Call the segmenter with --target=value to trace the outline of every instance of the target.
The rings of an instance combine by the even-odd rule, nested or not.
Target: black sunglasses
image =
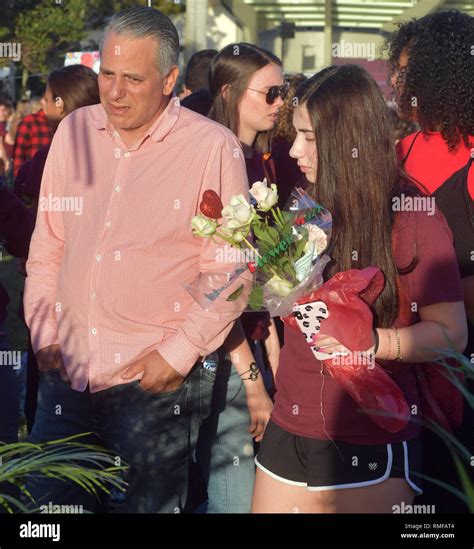
[[[272,105],[277,99],[279,95],[283,101],[286,97],[289,89],[289,82],[285,82],[283,85],[279,86],[275,85],[270,87],[266,92],[250,88],[247,88],[255,92],[266,94],[266,100],[267,104]]]

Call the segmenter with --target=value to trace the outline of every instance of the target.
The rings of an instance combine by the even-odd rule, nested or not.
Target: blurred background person
[[[306,78],[303,74],[299,73],[291,76],[287,79],[289,83],[288,93],[280,110],[277,122],[270,134],[271,150],[271,154],[275,164],[275,170],[280,175],[278,179],[282,182],[279,186],[279,200],[278,204],[280,208],[284,208],[290,196],[291,192],[295,186],[306,187],[307,181],[304,175],[302,175],[294,159],[289,156],[289,152],[296,135],[292,121],[294,109],[297,106],[296,89]]]
[[[10,121],[13,114],[13,105],[9,99],[3,96],[0,100],[0,159],[4,161],[4,172],[9,173],[12,150],[5,141]]]
[[[207,49],[199,51],[192,55],[186,67],[184,80],[185,84],[184,91],[180,94],[181,104],[185,107],[206,117],[212,105],[211,97],[209,91],[209,74],[211,62],[217,53],[217,50],[211,49]]]
[[[36,152],[45,146],[50,144],[52,138],[52,134],[44,111],[41,109],[38,111],[27,115],[19,122],[16,133],[12,156],[13,164],[13,175],[16,177],[22,164],[27,161],[32,159]]]
[[[393,130],[395,139],[395,143],[398,144],[401,140],[419,130],[419,125],[415,122],[401,117],[399,113],[396,105],[392,105],[388,105],[389,110],[389,114],[392,121]]]
[[[9,99],[5,97],[0,97],[0,136],[3,137],[6,135],[8,123],[13,112],[13,107],[12,103]]]
[[[7,252],[16,257],[26,256],[34,224],[32,217],[25,206],[5,184],[4,171],[4,162],[0,160],[0,240]],[[5,364],[3,360],[7,355],[2,354],[2,361],[0,368],[0,441],[8,443],[17,442],[19,415],[19,407],[20,393],[19,380],[16,371],[18,364]],[[7,307],[10,300],[4,286],[0,282],[0,352],[13,351],[9,339],[9,335],[6,328]]]
[[[16,137],[17,129],[22,119],[27,115],[31,113],[30,108],[30,101],[26,99],[22,99],[17,102],[16,106],[11,115],[7,128],[7,132],[5,138],[5,145],[6,151],[10,159],[12,158],[15,141]]]
[[[468,344],[464,353],[471,362],[474,351],[474,262],[471,257],[474,246],[474,170],[472,166],[474,154],[474,60],[472,53],[474,38],[474,18],[458,11],[451,10],[434,13],[403,24],[390,40],[389,62],[391,81],[395,91],[400,116],[407,121],[416,122],[421,130],[402,139],[398,146],[399,156],[406,171],[422,189],[435,197],[436,205],[444,214],[453,234],[457,260],[461,273],[468,324]],[[423,429],[424,456],[422,473],[442,481],[462,490],[453,459],[444,442],[436,433]],[[428,481],[421,503],[435,503],[437,512],[468,512],[466,505],[452,493]],[[463,423],[454,435],[474,454],[474,412],[469,404],[465,401]],[[474,394],[474,383],[469,379],[466,384],[470,392]],[[467,471],[474,483],[473,468],[468,466]]]

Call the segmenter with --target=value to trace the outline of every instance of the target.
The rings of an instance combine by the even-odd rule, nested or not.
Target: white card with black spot
[[[313,337],[319,333],[320,329],[321,321],[329,317],[329,313],[327,305],[321,301],[302,304],[295,304],[293,307],[293,314],[313,353],[316,359],[321,361],[333,358],[336,356],[342,355],[345,353],[326,353],[316,350],[317,346],[312,343]]]

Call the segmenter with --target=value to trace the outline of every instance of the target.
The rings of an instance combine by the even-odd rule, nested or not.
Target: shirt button
[[[100,262],[102,258],[100,254],[97,254],[95,259],[96,259],[97,262]]]
[[[91,298],[94,299],[96,298],[96,293],[94,292],[91,294]]]
[[[125,152],[124,156],[128,158],[129,156],[130,158],[130,152]]]
[[[111,226],[111,222],[109,221],[108,220],[105,224],[107,228],[110,228]]]
[[[121,188],[120,186],[116,186],[115,189],[116,192],[120,192]]]
[[[92,330],[91,328],[91,333],[94,335],[98,334],[97,333],[97,329],[93,328]]]

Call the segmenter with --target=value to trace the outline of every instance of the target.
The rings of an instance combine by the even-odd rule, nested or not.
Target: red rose
[[[203,194],[202,200],[200,204],[200,211],[207,217],[213,219],[220,219],[222,216],[221,211],[222,213],[223,206],[222,202],[219,196],[215,191],[211,190],[206,190]]]

